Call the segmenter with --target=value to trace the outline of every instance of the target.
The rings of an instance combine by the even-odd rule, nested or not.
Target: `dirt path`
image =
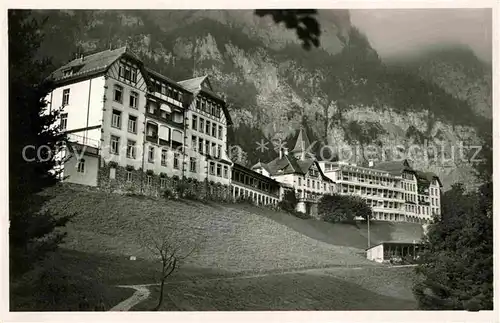
[[[109,310],[111,311],[128,311],[134,306],[148,298],[150,294],[150,290],[144,285],[123,285],[117,287],[126,288],[131,288],[136,290],[133,295],[129,298],[123,301]]]

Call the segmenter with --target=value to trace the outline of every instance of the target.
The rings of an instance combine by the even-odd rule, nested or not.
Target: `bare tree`
[[[164,295],[164,288],[166,280],[174,271],[179,269],[185,259],[192,255],[195,251],[199,250],[202,240],[202,230],[199,228],[188,227],[179,223],[174,223],[171,217],[163,213],[158,213],[151,216],[146,222],[146,224],[139,238],[139,243],[152,254],[155,258],[159,258],[161,265],[161,269],[159,277],[160,289],[160,293],[157,306],[152,310],[157,311],[162,306]]]

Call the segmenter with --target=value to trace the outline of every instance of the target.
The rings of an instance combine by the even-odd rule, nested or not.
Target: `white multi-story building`
[[[125,47],[113,50],[108,50],[75,59],[50,74],[57,87],[48,95],[49,109],[61,109],[60,128],[66,132],[71,143],[63,168],[63,174],[68,182],[93,186],[103,186],[113,182],[124,189],[139,189],[163,186],[165,182],[155,176],[183,177],[229,184],[232,164],[227,155],[227,128],[231,123],[224,99],[214,93],[207,76],[179,82],[174,81],[144,66],[141,59]]]
[[[431,173],[425,173],[413,170],[407,161],[384,162],[376,164],[370,163],[369,167],[362,167],[355,164],[346,162],[318,161],[306,148],[311,147],[305,131],[301,129],[294,149],[289,154],[285,150],[279,157],[267,164],[260,162],[251,168],[256,171],[294,189],[300,199],[296,209],[309,214],[316,215],[317,202],[322,195],[335,193],[343,195],[355,195],[363,198],[372,209],[374,219],[378,220],[428,223],[432,218],[432,214],[440,212],[440,192],[441,184],[438,177]]]
[[[435,174],[416,171],[411,168],[407,160],[401,161],[383,162],[376,164],[370,163],[369,167],[362,167],[352,163],[320,161],[319,163],[326,175],[335,182],[335,191],[340,194],[352,194],[362,197],[372,208],[374,218],[378,220],[400,221],[426,223],[430,222],[433,214],[440,214],[440,192],[441,184],[439,179]],[[429,197],[432,191],[432,199]]]

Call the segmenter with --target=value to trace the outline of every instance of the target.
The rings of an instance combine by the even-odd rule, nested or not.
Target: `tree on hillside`
[[[182,262],[196,251],[201,244],[202,240],[201,230],[198,228],[194,228],[178,225],[174,225],[167,215],[161,213],[151,215],[143,229],[138,242],[154,256],[159,259],[161,266],[158,279],[160,284],[160,293],[157,305],[153,310],[155,311],[159,310],[163,302],[165,290],[164,289],[167,278],[173,274],[175,270],[179,270]]]
[[[29,11],[17,10],[8,10],[9,72],[9,171],[10,181],[9,185],[10,255],[10,269],[11,277],[23,274],[30,269],[49,252],[55,249],[65,235],[55,229],[64,225],[70,217],[57,217],[48,212],[40,212],[43,200],[37,193],[55,184],[60,180],[58,172],[53,171],[56,164],[55,157],[60,148],[59,143],[66,139],[54,125],[58,112],[46,113],[47,105],[45,98],[53,85],[43,80],[50,62],[34,59],[42,39],[39,23],[29,18]]]
[[[323,195],[319,201],[318,208],[318,214],[324,221],[333,223],[340,222],[354,222],[356,217],[360,217],[366,220],[372,217],[372,209],[363,199],[357,196],[353,196],[336,194],[329,195]]]
[[[422,264],[417,267],[418,280],[414,287],[414,293],[421,309],[442,310],[493,310],[493,229],[492,206],[492,182],[488,182],[480,187],[477,191],[467,193],[462,184],[453,184],[452,189],[444,193],[442,200],[442,215],[435,217],[434,222],[429,228],[425,241],[425,249],[421,256]]]

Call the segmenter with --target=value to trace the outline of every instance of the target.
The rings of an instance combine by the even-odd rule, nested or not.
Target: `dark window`
[[[78,162],[77,168],[77,172],[82,173],[86,172],[85,171],[85,159],[80,159]]]
[[[119,142],[120,138],[116,136],[111,136],[110,145],[110,150],[112,154],[114,154],[118,155],[119,153]]]
[[[197,130],[197,116],[193,115],[192,118],[192,128],[193,130]]]
[[[151,146],[150,145],[148,152],[148,162],[153,163],[154,163],[155,148]]]
[[[131,108],[137,109],[138,101],[138,94],[135,92],[130,92],[129,104]]]
[[[135,150],[136,142],[134,141],[129,140],[127,143],[127,158],[135,159],[136,155]]]
[[[163,166],[167,166],[167,150],[163,149],[161,153],[161,165]]]
[[[62,102],[62,106],[65,106],[69,104],[69,101],[70,89],[64,89],[63,92]]]
[[[175,169],[179,169],[179,153],[175,153],[174,156],[174,167]]]
[[[67,128],[68,115],[67,113],[63,113],[61,114],[60,125],[60,130],[66,130]]]
[[[190,160],[190,171],[192,172],[196,172],[196,158],[191,157]]]
[[[119,86],[120,85],[115,85],[114,88],[114,101],[121,103],[123,102],[123,87]]]
[[[132,133],[136,133],[137,131],[137,117],[135,116],[129,115],[128,124],[128,132]]]
[[[121,128],[121,112],[117,110],[113,110],[112,113],[112,115],[111,126],[117,128]]]

